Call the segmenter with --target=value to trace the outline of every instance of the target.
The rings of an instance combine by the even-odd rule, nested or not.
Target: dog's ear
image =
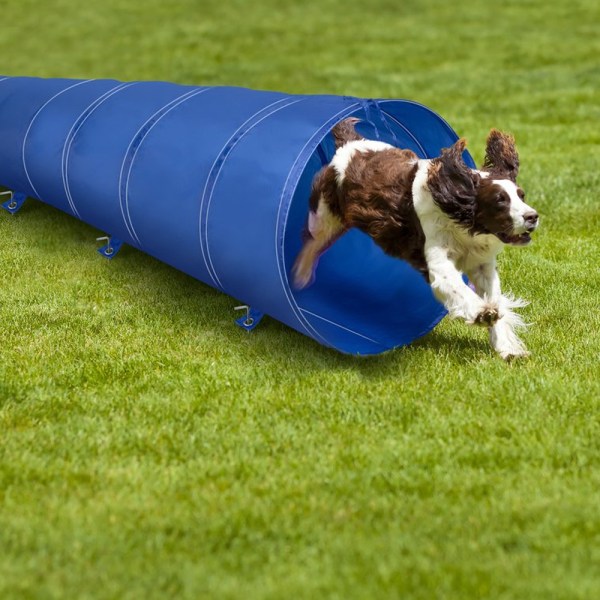
[[[445,174],[455,183],[460,186],[471,187],[473,180],[473,172],[467,166],[463,158],[463,153],[466,147],[466,140],[461,138],[450,147],[442,149],[440,158],[438,159]]]
[[[437,205],[453,219],[465,225],[472,225],[478,186],[480,181],[479,175],[469,168],[464,161],[462,156],[466,146],[466,140],[462,137],[453,146],[443,149],[440,157],[433,160],[430,170],[427,184]]]
[[[466,145],[466,140],[462,137],[453,146],[443,149],[440,157],[433,160],[430,169],[427,184],[435,202],[447,215],[455,221],[469,228],[473,226],[478,186],[480,182],[480,176],[468,167],[462,158]]]
[[[519,171],[519,158],[512,135],[504,133],[496,129],[492,129],[488,136],[486,146],[486,152],[483,166],[483,170],[488,171],[497,178],[508,179],[515,182]]]

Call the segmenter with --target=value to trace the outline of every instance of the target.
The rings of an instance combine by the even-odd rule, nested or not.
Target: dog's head
[[[442,150],[441,156],[433,161],[428,184],[435,201],[446,214],[469,230],[473,234],[493,234],[505,244],[526,245],[531,241],[531,233],[537,228],[539,220],[537,212],[524,201],[525,193],[516,183],[519,167],[519,160],[513,137],[493,128],[488,136],[484,164],[481,171],[475,171],[466,166],[462,156],[467,142],[463,139],[458,140],[452,147]]]

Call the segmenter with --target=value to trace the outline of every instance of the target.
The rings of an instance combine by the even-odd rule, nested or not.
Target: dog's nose
[[[537,212],[533,210],[524,214],[523,217],[526,226],[529,230],[533,230],[538,224],[539,216]]]

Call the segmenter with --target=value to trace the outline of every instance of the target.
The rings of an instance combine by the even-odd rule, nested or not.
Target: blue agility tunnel
[[[12,213],[26,196],[37,198],[109,234],[115,251],[121,242],[131,245],[251,306],[253,318],[266,313],[325,345],[351,354],[376,354],[410,342],[433,328],[446,313],[420,274],[403,262],[386,256],[365,234],[353,230],[340,239],[321,259],[315,284],[302,292],[292,289],[290,270],[301,245],[312,179],[318,170],[332,159],[334,147],[331,128],[348,116],[360,117],[359,131],[365,136],[413,150],[421,158],[435,157],[458,137],[445,121],[426,107],[407,100],[368,100],[351,97],[307,95],[303,96],[230,87],[199,87],[160,82],[134,82],[0,77],[0,184],[14,193],[2,200]]]

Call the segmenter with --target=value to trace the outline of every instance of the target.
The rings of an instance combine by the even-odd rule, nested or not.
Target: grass
[[[166,80],[196,84],[228,84],[295,92],[407,97],[433,107],[470,141],[471,152],[481,162],[485,134],[492,125],[515,133],[523,162],[520,181],[543,220],[532,247],[505,251],[500,267],[505,287],[533,302],[523,313],[534,325],[525,336],[532,358],[506,365],[488,349],[485,333],[448,320],[413,345],[376,358],[358,359],[336,354],[268,318],[250,335],[232,325],[234,300],[128,247],[111,263],[95,254],[95,230],[38,202],[29,201],[17,216],[0,215],[0,598],[215,598],[590,599],[600,597],[600,534],[599,231],[600,9],[594,0],[474,2],[461,6],[430,0],[417,3],[348,0],[229,2],[91,0],[85,3],[2,0],[0,74]]]

